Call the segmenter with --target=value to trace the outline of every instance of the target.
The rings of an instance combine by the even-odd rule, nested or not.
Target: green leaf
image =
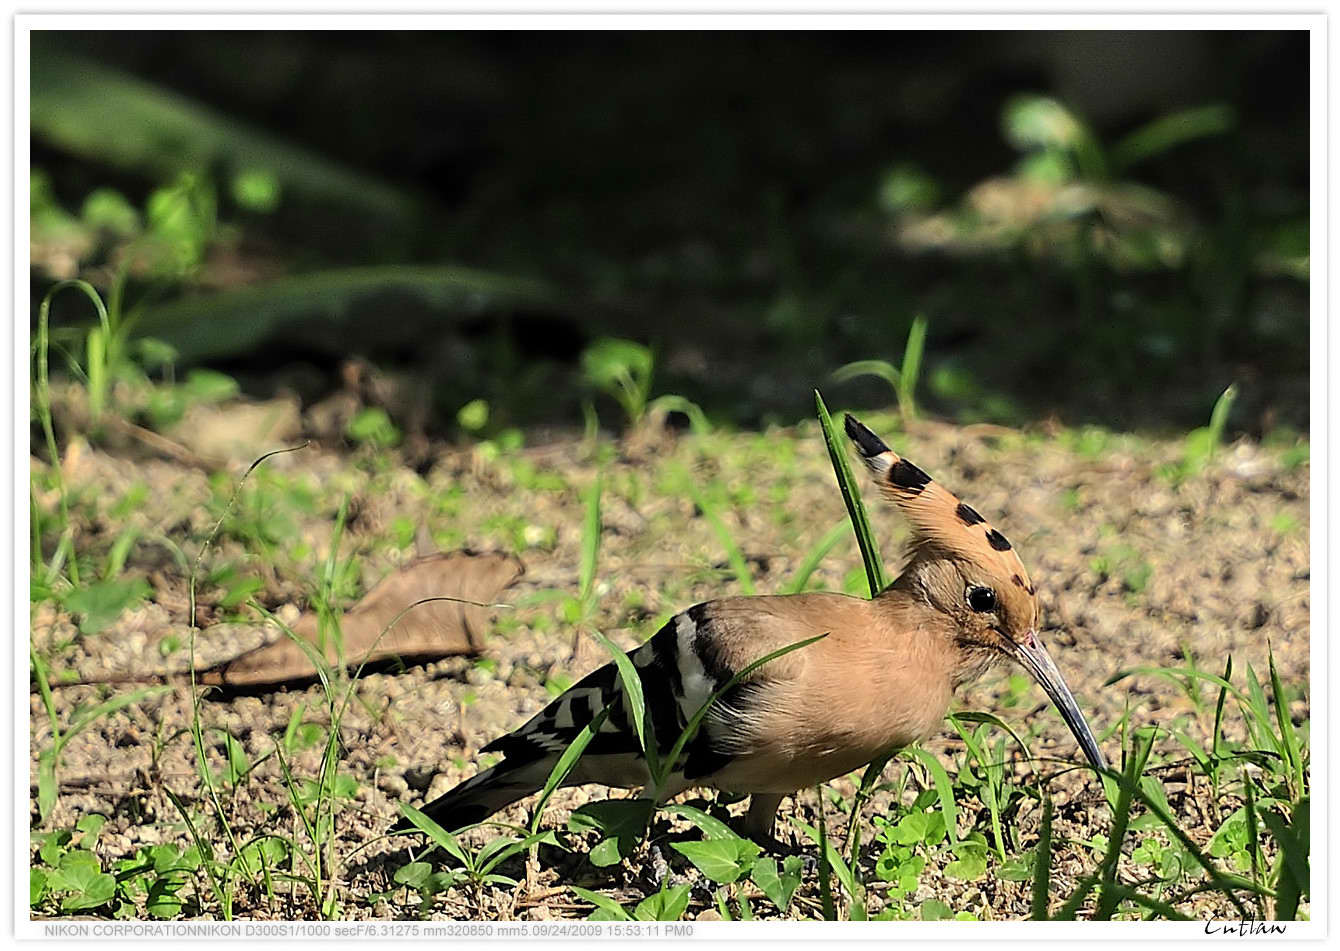
[[[393,880],[398,884],[422,891],[429,882],[432,874],[432,867],[430,863],[422,861],[407,864],[397,869],[393,876]]]
[[[724,822],[694,807],[681,804],[666,806],[665,811],[689,820],[696,826],[710,839],[736,839],[740,838],[734,830]]]
[[[596,906],[596,911],[586,920],[607,921],[629,921],[633,919],[618,902],[596,892],[575,886],[570,886],[573,892],[579,897]]]
[[[105,873],[100,873],[89,881],[83,889],[62,901],[61,906],[64,912],[94,908],[104,905],[114,897],[116,888],[116,881],[113,875]]]
[[[1297,735],[1288,711],[1288,697],[1278,673],[1272,647],[1268,647],[1268,658],[1275,716],[1287,765],[1290,771],[1288,777],[1294,795],[1302,794],[1305,781],[1305,773]]]
[[[634,919],[642,921],[677,921],[681,919],[688,906],[690,890],[688,885],[680,885],[668,889],[664,888],[660,891],[646,898],[636,906],[633,915]]]
[[[922,920],[931,921],[950,920],[953,916],[953,912],[947,904],[937,899],[928,899],[921,904],[919,911]]]
[[[160,919],[171,919],[180,914],[183,903],[177,893],[184,883],[170,878],[159,877],[150,884],[146,898],[146,910],[152,917]]]
[[[903,162],[883,174],[878,195],[880,206],[887,212],[896,213],[908,210],[930,210],[940,198],[940,188],[936,179],[915,164]]]
[[[962,840],[950,847],[957,858],[945,866],[945,874],[950,877],[965,881],[977,881],[985,875],[987,866],[986,855],[986,844],[980,833],[973,832],[971,838]]]
[[[251,875],[259,874],[268,869],[272,870],[278,867],[287,859],[289,851],[285,841],[271,836],[260,839],[256,839],[244,846],[235,861]]]
[[[30,907],[36,907],[41,903],[48,893],[48,883],[46,871],[33,866],[30,870]]]
[[[1296,916],[1297,906],[1301,897],[1310,895],[1310,871],[1308,834],[1309,800],[1305,798],[1295,809],[1295,815],[1292,827],[1286,825],[1282,817],[1270,809],[1261,811],[1260,816],[1279,845],[1281,851],[1283,871],[1279,881],[1276,903],[1276,914],[1278,918],[1291,920]]]
[[[385,410],[380,407],[373,406],[362,409],[349,420],[345,432],[350,439],[358,443],[370,445],[375,448],[391,448],[400,442],[401,434]]]
[[[37,837],[41,842],[38,853],[41,860],[52,868],[58,867],[60,860],[64,853],[65,847],[72,839],[72,833],[67,829],[58,829],[41,835]]]
[[[139,213],[120,192],[110,188],[102,187],[93,190],[84,200],[80,216],[89,227],[97,229],[104,229],[120,236],[127,237],[139,232],[141,225]]]
[[[678,394],[665,394],[651,401],[648,405],[651,410],[658,410],[665,413],[673,411],[681,413],[688,418],[691,432],[700,436],[710,434],[713,429],[706,415],[699,405]]]
[[[457,414],[457,422],[462,428],[472,432],[481,431],[488,423],[490,406],[485,399],[474,399],[462,406]]]
[[[747,874],[761,850],[757,845],[745,839],[711,839],[699,842],[685,842],[671,843],[671,847],[683,855],[710,880],[720,884],[731,884]]]
[[[239,392],[239,386],[236,380],[230,376],[216,371],[205,369],[193,369],[187,375],[182,388],[189,399],[196,402],[213,403],[225,401],[234,398]]]
[[[414,826],[428,835],[431,840],[467,867],[471,864],[455,836],[419,810],[402,801],[398,804],[402,813]]]
[[[603,835],[602,841],[587,855],[592,864],[600,868],[615,864],[633,852],[645,829],[654,809],[654,803],[648,799],[623,799],[619,800],[604,800],[585,803],[570,815],[568,825],[569,831],[582,832],[595,829]]]
[[[585,350],[581,357],[583,371],[589,383],[615,398],[623,408],[630,422],[639,422],[644,415],[650,390],[654,358],[649,348],[630,340],[605,338],[597,341]]]
[[[281,187],[277,176],[271,171],[258,168],[244,169],[233,177],[231,185],[231,193],[234,200],[240,207],[253,212],[262,213],[270,213],[276,210],[280,204]]]
[[[82,834],[76,844],[81,848],[91,849],[98,837],[101,830],[107,821],[107,817],[99,814],[88,814],[81,817],[76,824],[76,831]]]
[[[1004,124],[1006,137],[1011,144],[1021,150],[1057,148],[1072,149],[1083,134],[1079,121],[1062,105],[1052,98],[1034,95],[1021,95],[1013,98],[1007,103],[1004,113]]]
[[[138,606],[151,592],[150,587],[143,578],[109,578],[67,591],[61,598],[62,606],[71,613],[80,616],[79,631],[85,635],[96,635],[114,622],[126,611]]]
[[[152,865],[154,872],[159,875],[163,875],[169,871],[177,868],[183,857],[181,851],[177,846],[169,844],[161,844],[148,849],[147,856]]]
[[[801,881],[803,862],[799,856],[788,856],[784,859],[780,872],[774,859],[770,857],[762,858],[755,862],[750,874],[751,878],[769,900],[782,912],[786,911]]]
[[[933,846],[944,838],[946,829],[943,815],[939,813],[912,812],[902,818],[890,831],[890,837],[894,842],[905,845],[922,845]]]
[[[62,909],[66,911],[85,909],[100,906],[111,899],[115,891],[116,879],[111,875],[103,872],[97,859],[91,852],[79,849],[67,853],[61,857],[59,869],[48,876],[48,882],[53,889],[73,893],[62,901]]]
[[[55,748],[49,748],[39,753],[38,774],[38,795],[39,815],[44,823],[56,804],[58,790],[55,773],[56,753]],[[48,864],[55,864],[53,860],[47,858]]]

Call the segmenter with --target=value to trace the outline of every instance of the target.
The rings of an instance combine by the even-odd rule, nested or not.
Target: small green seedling
[[[863,376],[873,376],[883,379],[890,385],[905,428],[917,418],[915,392],[920,375],[927,327],[925,316],[918,315],[913,320],[908,332],[901,367],[882,360],[864,360],[848,363],[833,373],[833,380],[841,382]]]

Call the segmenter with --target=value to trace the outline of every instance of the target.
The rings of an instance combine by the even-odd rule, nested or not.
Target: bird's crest
[[[896,454],[869,428],[849,414],[844,419],[846,433],[856,445],[881,490],[904,514],[913,529],[913,547],[929,547],[983,566],[1030,598],[1036,593],[1024,565],[1009,541],[976,511],[914,464]]]

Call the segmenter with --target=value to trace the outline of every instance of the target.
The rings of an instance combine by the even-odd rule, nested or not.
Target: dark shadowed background
[[[1020,425],[1047,419],[1157,432],[1203,426],[1220,391],[1240,384],[1229,430],[1257,435],[1308,427],[1308,42],[1303,32],[974,32],[44,33],[32,37],[33,307],[55,278],[83,276],[112,298],[116,353],[152,377],[210,367],[257,395],[293,390],[309,405],[356,379],[388,379],[386,405],[396,425],[452,437],[461,405],[483,398],[496,425],[580,427],[586,401],[613,424],[620,408],[595,386],[580,354],[603,337],[648,344],[655,364],[650,394],[679,393],[720,423],[748,426],[809,416],[816,384],[850,405],[888,405],[889,386],[874,377],[834,382],[832,372],[853,359],[900,360],[914,316],[928,326],[918,405],[940,418]],[[68,295],[52,311],[68,340],[89,320],[87,301]]]

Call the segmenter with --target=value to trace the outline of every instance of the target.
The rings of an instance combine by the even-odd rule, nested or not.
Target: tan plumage
[[[939,729],[955,689],[1004,656],[1023,662],[1057,704],[1093,764],[1103,766],[1102,756],[1059,673],[1038,640],[1036,592],[1013,546],[979,515],[849,416],[845,427],[884,494],[905,514],[914,531],[910,560],[895,582],[871,601],[832,593],[726,598],[697,605],[674,617],[646,643],[628,653],[639,675],[658,745],[664,755],[690,717],[739,671],[775,650],[824,634],[823,638],[762,665],[730,689],[712,708],[676,766],[663,795],[671,796],[694,785],[753,795],[745,831],[766,838],[782,796],[857,769],[882,754],[932,735]],[[604,706],[611,712],[567,783],[597,782],[619,786],[645,785],[650,778],[631,728],[630,708],[613,662],[589,674],[520,728],[484,748],[506,758],[424,808],[448,829],[474,823],[541,787],[555,761],[578,731]]]

